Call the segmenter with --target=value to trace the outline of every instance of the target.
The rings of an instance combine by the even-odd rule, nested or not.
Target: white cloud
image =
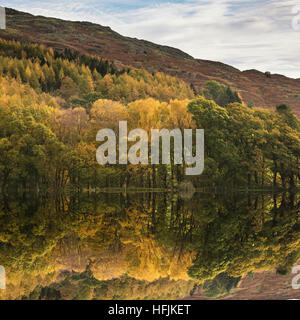
[[[269,70],[274,73],[281,73],[293,77],[300,77],[300,62],[298,57],[300,49],[300,31],[292,30],[292,19],[296,16],[292,11],[293,6],[300,5],[300,0],[274,0],[270,1],[229,0],[189,0],[178,3],[174,1],[161,3],[154,1],[134,1],[102,1],[101,5],[93,1],[59,1],[55,0],[43,5],[41,1],[18,1],[14,0],[7,3],[2,1],[4,5],[33,13],[73,20],[85,20],[109,26],[116,31],[124,35],[149,40],[161,44],[177,47],[197,58],[221,61],[227,63],[243,70],[253,68],[263,71]],[[128,10],[114,8],[122,4],[130,6]]]

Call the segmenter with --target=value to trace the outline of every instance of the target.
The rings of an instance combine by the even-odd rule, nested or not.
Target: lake
[[[300,258],[300,193],[284,192],[235,192],[217,193],[212,191],[196,192],[192,195],[141,191],[124,193],[112,192],[95,194],[83,193],[68,195],[43,195],[29,194],[1,197],[0,204],[0,263],[6,270],[6,290],[0,290],[0,299],[183,299],[247,297],[248,291],[251,299],[263,297],[264,289],[251,291],[251,286],[261,287],[265,283],[267,292],[275,298],[279,291],[287,298],[300,297],[300,291],[292,288],[292,269]]]

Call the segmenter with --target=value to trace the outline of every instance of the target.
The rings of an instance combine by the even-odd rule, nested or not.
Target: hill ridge
[[[43,44],[59,50],[66,48],[72,49],[84,54],[93,54],[113,61],[117,67],[131,66],[137,68],[144,68],[150,72],[159,71],[179,78],[192,85],[199,91],[207,80],[215,80],[230,86],[239,91],[245,103],[253,102],[258,107],[273,109],[280,103],[288,103],[296,115],[300,116],[300,80],[277,74],[269,74],[253,69],[243,71],[222,62],[200,59],[196,59],[179,49],[167,46],[156,44],[146,40],[140,40],[136,38],[126,37],[116,32],[109,27],[85,21],[70,21],[54,18],[48,18],[41,15],[37,16],[8,8],[6,12],[7,18],[7,30],[0,30],[0,38]]]

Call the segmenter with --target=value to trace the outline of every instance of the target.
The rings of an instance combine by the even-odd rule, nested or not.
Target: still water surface
[[[213,298],[222,297],[238,287],[241,279],[255,277],[259,272],[276,269],[278,274],[287,275],[300,258],[300,194],[284,193],[271,194],[253,193],[233,193],[219,194],[209,193],[195,193],[191,199],[183,199],[176,195],[159,193],[104,194],[94,195],[82,194],[73,196],[39,197],[32,195],[25,195],[18,197],[0,198],[0,265],[4,265],[6,272],[6,290],[0,290],[0,299],[180,299],[200,292],[204,296]]]

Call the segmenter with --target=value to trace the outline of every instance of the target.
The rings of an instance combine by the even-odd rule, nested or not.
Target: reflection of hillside
[[[277,300],[300,299],[300,291],[293,289],[291,284],[295,274],[290,274],[283,277],[277,274],[275,270],[269,271],[264,271],[252,274],[245,275],[236,288],[232,289],[229,294],[227,291],[217,298],[219,299],[226,300]],[[185,299],[190,300],[197,300],[210,299],[207,296],[205,291],[201,288],[194,291],[192,296],[188,295]]]

